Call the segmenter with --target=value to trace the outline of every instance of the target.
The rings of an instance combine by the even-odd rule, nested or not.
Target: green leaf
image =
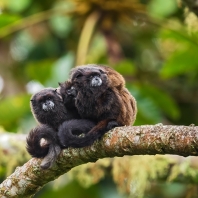
[[[46,85],[47,85],[51,86],[56,87],[58,86],[58,82],[63,82],[67,80],[69,76],[70,69],[71,69],[74,63],[74,54],[72,53],[68,53],[57,60],[54,64],[52,68],[52,73],[51,78],[47,81]]]
[[[142,91],[140,87],[136,85],[132,85],[134,86],[128,86],[131,93],[135,98],[137,102],[137,105],[138,111],[136,120],[135,125],[150,124],[155,124],[161,122],[163,117],[159,107],[156,105],[152,99],[142,93]]]
[[[164,78],[169,78],[174,77],[178,75],[183,74],[195,72],[197,73],[198,71],[197,64],[198,66],[198,60],[197,56],[198,52],[198,48],[192,47],[193,46],[187,48],[182,50],[177,51],[174,53],[172,55],[165,63],[161,71],[161,76]]]
[[[21,17],[17,15],[5,14],[0,14],[0,28],[1,28],[7,25],[14,23],[14,22],[19,20],[20,18],[21,20]]]
[[[167,39],[171,41],[171,40],[175,42],[176,42],[177,46],[179,44],[182,48],[186,48],[190,46],[198,48],[198,41],[197,43],[198,35],[196,34],[192,34],[190,35],[182,25],[181,23],[178,23],[178,21],[173,21],[171,22],[170,22],[166,29],[162,29],[159,33],[159,38],[163,39],[163,40]],[[174,30],[173,28],[174,26]]]
[[[162,90],[161,90],[153,85],[143,85],[141,84],[140,88],[143,95],[150,98],[155,104],[156,105],[160,108],[160,110],[168,116],[173,119],[175,119],[179,118],[180,114],[179,109],[177,105],[173,99],[165,92]]]
[[[7,129],[11,129],[13,126],[11,125],[16,125],[19,120],[27,113],[30,112],[30,107],[29,103],[30,97],[29,95],[20,95],[15,97],[7,98],[5,99],[0,102],[0,113],[1,111],[0,118],[0,125],[4,126],[6,130]]]
[[[50,24],[50,25],[56,34],[63,38],[66,37],[71,30],[72,28],[72,23],[71,19],[67,16],[56,15],[52,17],[49,22]]]
[[[151,16],[163,18],[168,16],[174,13],[177,9],[178,8],[177,3],[175,0],[153,0],[149,3],[148,8],[148,10]]]
[[[7,0],[7,5],[8,9],[9,9],[14,12],[20,12],[27,8],[30,4],[31,2],[31,0],[17,0],[15,1],[11,0]]]
[[[35,80],[41,82],[43,84],[44,84],[51,78],[52,74],[52,64],[53,60],[49,59],[47,59],[45,60],[29,62],[26,67],[25,70],[25,75],[31,80]]]
[[[162,121],[162,116],[160,110],[151,99],[147,98],[142,98],[142,97],[138,99],[138,106],[137,104],[138,110],[138,114],[139,114],[138,116],[142,118],[143,120],[144,118],[145,123],[143,124],[154,124],[158,123]]]
[[[107,53],[106,42],[104,38],[101,34],[99,34],[95,33],[97,34],[93,35],[92,41],[91,41],[89,49],[86,60],[87,65],[89,63],[99,63],[103,64],[107,62],[108,61],[105,61]]]
[[[124,60],[120,62],[114,66],[114,69],[123,75],[134,75],[136,72],[136,68],[133,62],[131,61],[133,60],[128,59],[124,59]]]

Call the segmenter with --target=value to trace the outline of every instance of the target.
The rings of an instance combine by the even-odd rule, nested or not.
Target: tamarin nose
[[[95,86],[93,87],[100,86],[102,83],[102,81],[100,77],[96,76],[94,76],[91,81],[91,86]]]
[[[53,109],[55,105],[54,104],[51,100],[47,100],[44,104],[43,102],[42,108],[44,111],[48,111]]]
[[[46,105],[48,106],[49,105],[50,107],[51,101],[46,101]]]

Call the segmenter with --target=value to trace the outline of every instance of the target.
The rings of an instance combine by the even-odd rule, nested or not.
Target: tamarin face
[[[97,68],[93,66],[94,67],[88,66],[81,66],[72,70],[71,76],[71,80],[74,85],[75,88],[80,89],[85,89],[94,92],[101,90],[105,91],[108,87],[109,83],[107,75],[107,72],[101,68]]]
[[[62,97],[64,105],[68,108],[66,109],[74,109],[75,107],[75,99],[77,95],[77,91],[74,87],[70,81],[67,81],[63,83],[59,83],[60,89],[59,88],[60,94]]]
[[[31,107],[33,115],[34,115],[38,122],[42,123],[43,124],[48,124],[50,125],[54,123],[54,122],[58,122],[58,119],[61,120],[65,119],[66,114],[66,110],[63,104],[62,99],[56,90],[57,89],[50,88],[46,88],[37,93],[33,95],[30,101],[31,101]]]

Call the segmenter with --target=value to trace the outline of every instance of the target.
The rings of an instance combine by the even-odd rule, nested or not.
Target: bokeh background
[[[29,101],[32,94],[45,87],[58,87],[58,83],[67,80],[70,69],[75,66],[90,63],[97,63],[111,66],[125,77],[127,87],[137,100],[138,108],[138,113],[135,125],[154,124],[158,123],[180,125],[198,124],[198,17],[188,9],[182,1],[170,0],[83,0],[0,0],[0,134],[16,133],[17,135],[26,134],[37,125],[30,111]],[[96,198],[107,198],[137,197],[154,198],[160,197],[169,198],[198,197],[197,187],[187,182],[175,182],[170,179],[165,178],[161,181],[155,179],[168,167],[163,164],[164,158],[153,156],[135,156],[131,157],[99,160],[96,164],[81,165],[43,188],[35,197],[43,197]],[[19,144],[15,142],[12,148],[4,146],[0,147],[0,182],[18,166],[22,164],[30,158],[25,149],[25,143],[24,138]],[[186,166],[190,167],[192,164],[190,160],[182,159],[178,166],[180,171]],[[196,173],[197,165],[196,160],[194,159],[193,169]],[[6,144],[6,140],[0,139],[0,146]],[[172,175],[181,173],[175,171]]]

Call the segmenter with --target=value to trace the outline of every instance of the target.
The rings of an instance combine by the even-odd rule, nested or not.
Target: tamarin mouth
[[[47,100],[46,102],[42,104],[42,108],[44,111],[48,111],[53,109],[55,105],[54,104],[51,100]]]
[[[97,87],[95,86],[101,86],[102,85],[102,81],[100,77],[96,76],[94,76],[91,81],[91,86]]]

